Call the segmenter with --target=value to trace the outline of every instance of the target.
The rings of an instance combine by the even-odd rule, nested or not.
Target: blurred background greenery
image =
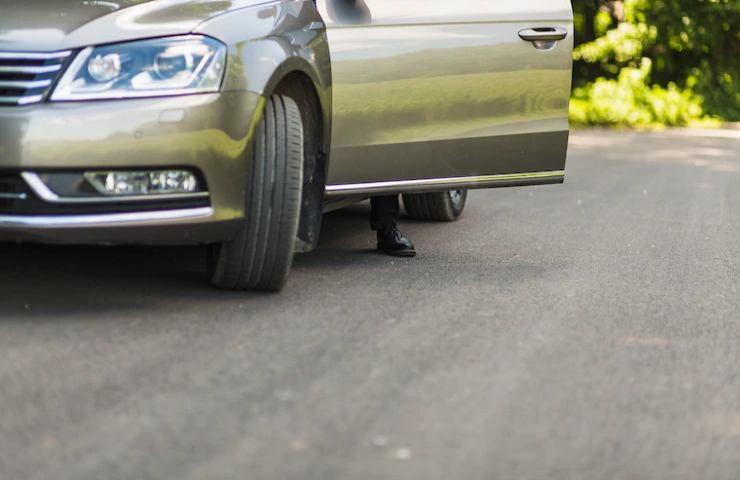
[[[576,29],[576,48],[574,54],[574,87],[571,104],[571,120],[575,125],[676,126],[740,121],[740,0],[573,0]]]

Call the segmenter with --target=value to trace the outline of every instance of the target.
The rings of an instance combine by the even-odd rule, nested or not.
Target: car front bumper
[[[261,113],[262,96],[247,92],[222,92],[224,93],[150,99],[65,103],[47,103],[24,107],[0,107],[0,172],[12,175],[27,172],[81,171],[112,169],[145,169],[186,168],[199,172],[206,184],[209,194],[207,203],[187,208],[148,208],[138,212],[134,202],[124,211],[107,212],[103,209],[92,213],[66,208],[64,214],[45,212],[42,208],[32,214],[18,214],[0,204],[0,240],[64,243],[92,243],[191,244],[224,241],[234,236],[243,217],[251,143],[251,132]]]

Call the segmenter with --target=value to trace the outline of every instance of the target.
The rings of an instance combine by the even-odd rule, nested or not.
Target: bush
[[[593,82],[574,90],[571,102],[571,120],[576,123],[587,124],[638,126],[667,125],[688,125],[702,118],[703,112],[700,99],[689,89],[682,89],[670,82],[666,88],[649,84],[652,61],[644,57],[639,68],[626,67],[621,69],[617,79],[600,78]]]
[[[740,74],[740,0],[574,0],[575,21],[579,43],[574,52],[574,86],[571,114],[573,123],[620,125],[686,125],[708,117],[732,121],[740,121],[740,92],[736,86]]]

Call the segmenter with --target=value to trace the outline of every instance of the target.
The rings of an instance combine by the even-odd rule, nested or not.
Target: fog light
[[[196,193],[200,191],[199,182],[193,173],[182,170],[166,170],[162,171],[120,171],[98,172],[86,172],[84,175],[88,182],[101,194],[113,196],[129,196],[171,194],[181,194]]]

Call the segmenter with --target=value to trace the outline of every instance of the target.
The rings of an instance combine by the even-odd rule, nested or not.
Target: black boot
[[[378,250],[387,254],[388,255],[398,257],[416,257],[416,252],[413,243],[401,233],[395,225],[391,225],[377,231],[377,236],[378,242],[377,246]]]

